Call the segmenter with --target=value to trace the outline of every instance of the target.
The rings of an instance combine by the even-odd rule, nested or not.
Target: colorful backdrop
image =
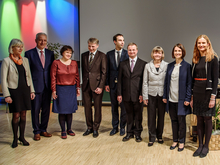
[[[0,1],[0,60],[8,56],[8,47],[9,43],[13,38],[17,38],[21,39],[24,43],[24,51],[32,48],[36,46],[35,39],[36,33],[41,32],[45,32],[48,36],[48,42],[56,43],[65,44],[72,46],[74,50],[74,59],[79,61],[79,27],[78,0],[4,0]]]

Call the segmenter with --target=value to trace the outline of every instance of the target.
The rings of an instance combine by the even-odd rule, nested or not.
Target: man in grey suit
[[[128,59],[128,55],[126,50],[123,49],[124,45],[124,38],[122,34],[117,34],[113,36],[113,41],[115,45],[115,49],[111,50],[112,51],[107,52],[107,69],[106,84],[105,88],[106,92],[110,92],[111,105],[112,111],[112,124],[113,128],[110,133],[110,136],[112,136],[118,132],[119,118],[119,114],[117,96],[117,92],[118,74],[118,70],[120,62],[121,62]],[[126,113],[125,108],[123,102],[121,102],[120,106],[121,110],[120,117],[120,134],[122,137],[125,133],[126,117]]]
[[[122,62],[121,63],[119,69],[118,81],[117,94],[118,95],[117,100],[121,103],[123,99],[123,101],[126,109],[127,121],[127,134],[123,139],[122,141],[127,141],[135,136],[136,143],[137,142],[142,142],[141,133],[143,129],[142,124],[143,100],[142,93],[142,89],[143,75],[144,69],[146,62],[137,57],[138,49],[137,45],[134,43],[129,43],[127,48],[129,57],[130,58]]]

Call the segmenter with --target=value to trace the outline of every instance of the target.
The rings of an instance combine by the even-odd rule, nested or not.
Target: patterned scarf
[[[10,59],[13,61],[15,61],[13,62],[19,65],[21,65],[23,62],[21,55],[19,55],[19,59],[18,60],[14,58],[16,57],[13,56],[13,54],[9,54]]]

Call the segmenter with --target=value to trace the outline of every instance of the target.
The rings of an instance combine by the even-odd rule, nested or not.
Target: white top
[[[41,50],[40,49],[36,47],[38,53],[40,58],[41,58],[41,52],[39,51],[43,51],[44,58],[45,56],[45,49]],[[45,57],[45,59],[46,59],[46,58]]]
[[[178,64],[173,65],[175,66],[171,75],[170,87],[169,100],[171,102],[177,103],[178,102],[179,94],[179,74],[180,66],[182,65]]]
[[[115,60],[117,65],[117,59],[118,61],[117,56],[118,58],[118,53],[116,52],[119,52],[119,56],[121,57],[121,54],[123,49],[119,50],[116,50],[115,48]]]
[[[133,59],[131,59],[129,56],[130,67],[132,63],[131,60],[135,60],[134,61],[134,68],[137,60],[137,56]]]
[[[89,52],[89,59],[88,59],[90,62],[90,59],[92,52]],[[93,54],[93,60],[95,56],[95,55],[97,51],[97,49]]]

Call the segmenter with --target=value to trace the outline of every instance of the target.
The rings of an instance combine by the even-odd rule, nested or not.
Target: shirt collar
[[[135,63],[137,60],[137,56],[133,59],[130,58],[129,56],[129,58],[130,64],[132,59],[133,60],[134,60]]]
[[[97,51],[97,50],[92,54],[95,55]],[[89,56],[91,53],[92,52],[89,52]]]
[[[36,47],[37,50],[40,54],[40,51],[46,52],[45,51],[45,47],[43,50],[41,50],[40,49]]]
[[[117,53],[119,51],[120,55],[121,54],[123,49],[119,50],[117,50],[115,48],[115,53]]]

